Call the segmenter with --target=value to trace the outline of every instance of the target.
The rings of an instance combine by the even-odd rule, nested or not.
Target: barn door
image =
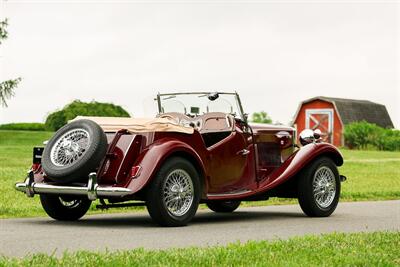
[[[322,137],[323,141],[331,143],[333,143],[333,118],[334,120],[333,113],[333,109],[307,109],[306,112],[306,128],[313,129],[313,130],[318,129],[320,129],[322,133]]]

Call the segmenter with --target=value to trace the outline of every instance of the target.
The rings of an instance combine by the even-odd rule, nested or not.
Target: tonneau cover
[[[70,121],[74,121],[84,119],[91,120],[95,122],[100,125],[102,129],[106,132],[115,132],[122,129],[125,129],[132,133],[145,132],[175,132],[188,134],[192,134],[195,130],[191,127],[187,127],[180,125],[175,121],[167,118],[138,118],[116,117],[102,117],[82,116],[78,116],[74,119]]]

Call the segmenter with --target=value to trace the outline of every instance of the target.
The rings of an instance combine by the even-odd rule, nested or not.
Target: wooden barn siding
[[[325,101],[319,100],[315,100],[310,102],[303,104],[299,112],[297,117],[294,122],[296,124],[297,128],[298,134],[303,130],[305,129],[306,121],[305,115],[306,113],[306,109],[324,109],[328,108],[334,110],[334,118],[333,141],[333,145],[338,146],[342,146],[342,126],[336,110],[334,108],[333,104],[330,103]]]

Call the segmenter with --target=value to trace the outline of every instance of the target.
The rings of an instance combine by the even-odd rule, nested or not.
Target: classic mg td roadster
[[[39,193],[42,206],[49,216],[58,220],[77,220],[85,214],[94,200],[99,199],[99,208],[107,208],[146,205],[150,216],[159,224],[165,226],[185,226],[194,216],[200,203],[204,203],[214,212],[232,212],[239,207],[241,201],[265,200],[272,197],[297,198],[304,213],[309,216],[322,217],[331,215],[338,203],[341,183],[346,178],[338,173],[337,167],[343,164],[342,154],[333,146],[321,141],[320,131],[304,130],[299,137],[302,148],[297,146],[295,128],[249,123],[237,93],[201,93],[182,93],[158,94],[156,99],[159,112],[156,118],[148,119],[96,117],[78,117],[57,131],[44,147],[34,147],[33,164],[24,182],[16,184],[16,189],[31,197]]]

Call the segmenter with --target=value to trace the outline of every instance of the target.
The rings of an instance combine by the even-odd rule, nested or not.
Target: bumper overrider
[[[15,188],[19,191],[24,192],[28,197],[32,197],[36,194],[46,194],[69,195],[85,195],[91,200],[96,200],[97,198],[118,197],[122,197],[128,195],[133,193],[130,189],[122,187],[115,187],[109,186],[105,187],[97,185],[97,177],[96,173],[90,173],[87,186],[71,186],[55,185],[44,183],[38,183],[34,182],[34,174],[31,169],[28,173],[27,177],[23,183],[16,183]]]

